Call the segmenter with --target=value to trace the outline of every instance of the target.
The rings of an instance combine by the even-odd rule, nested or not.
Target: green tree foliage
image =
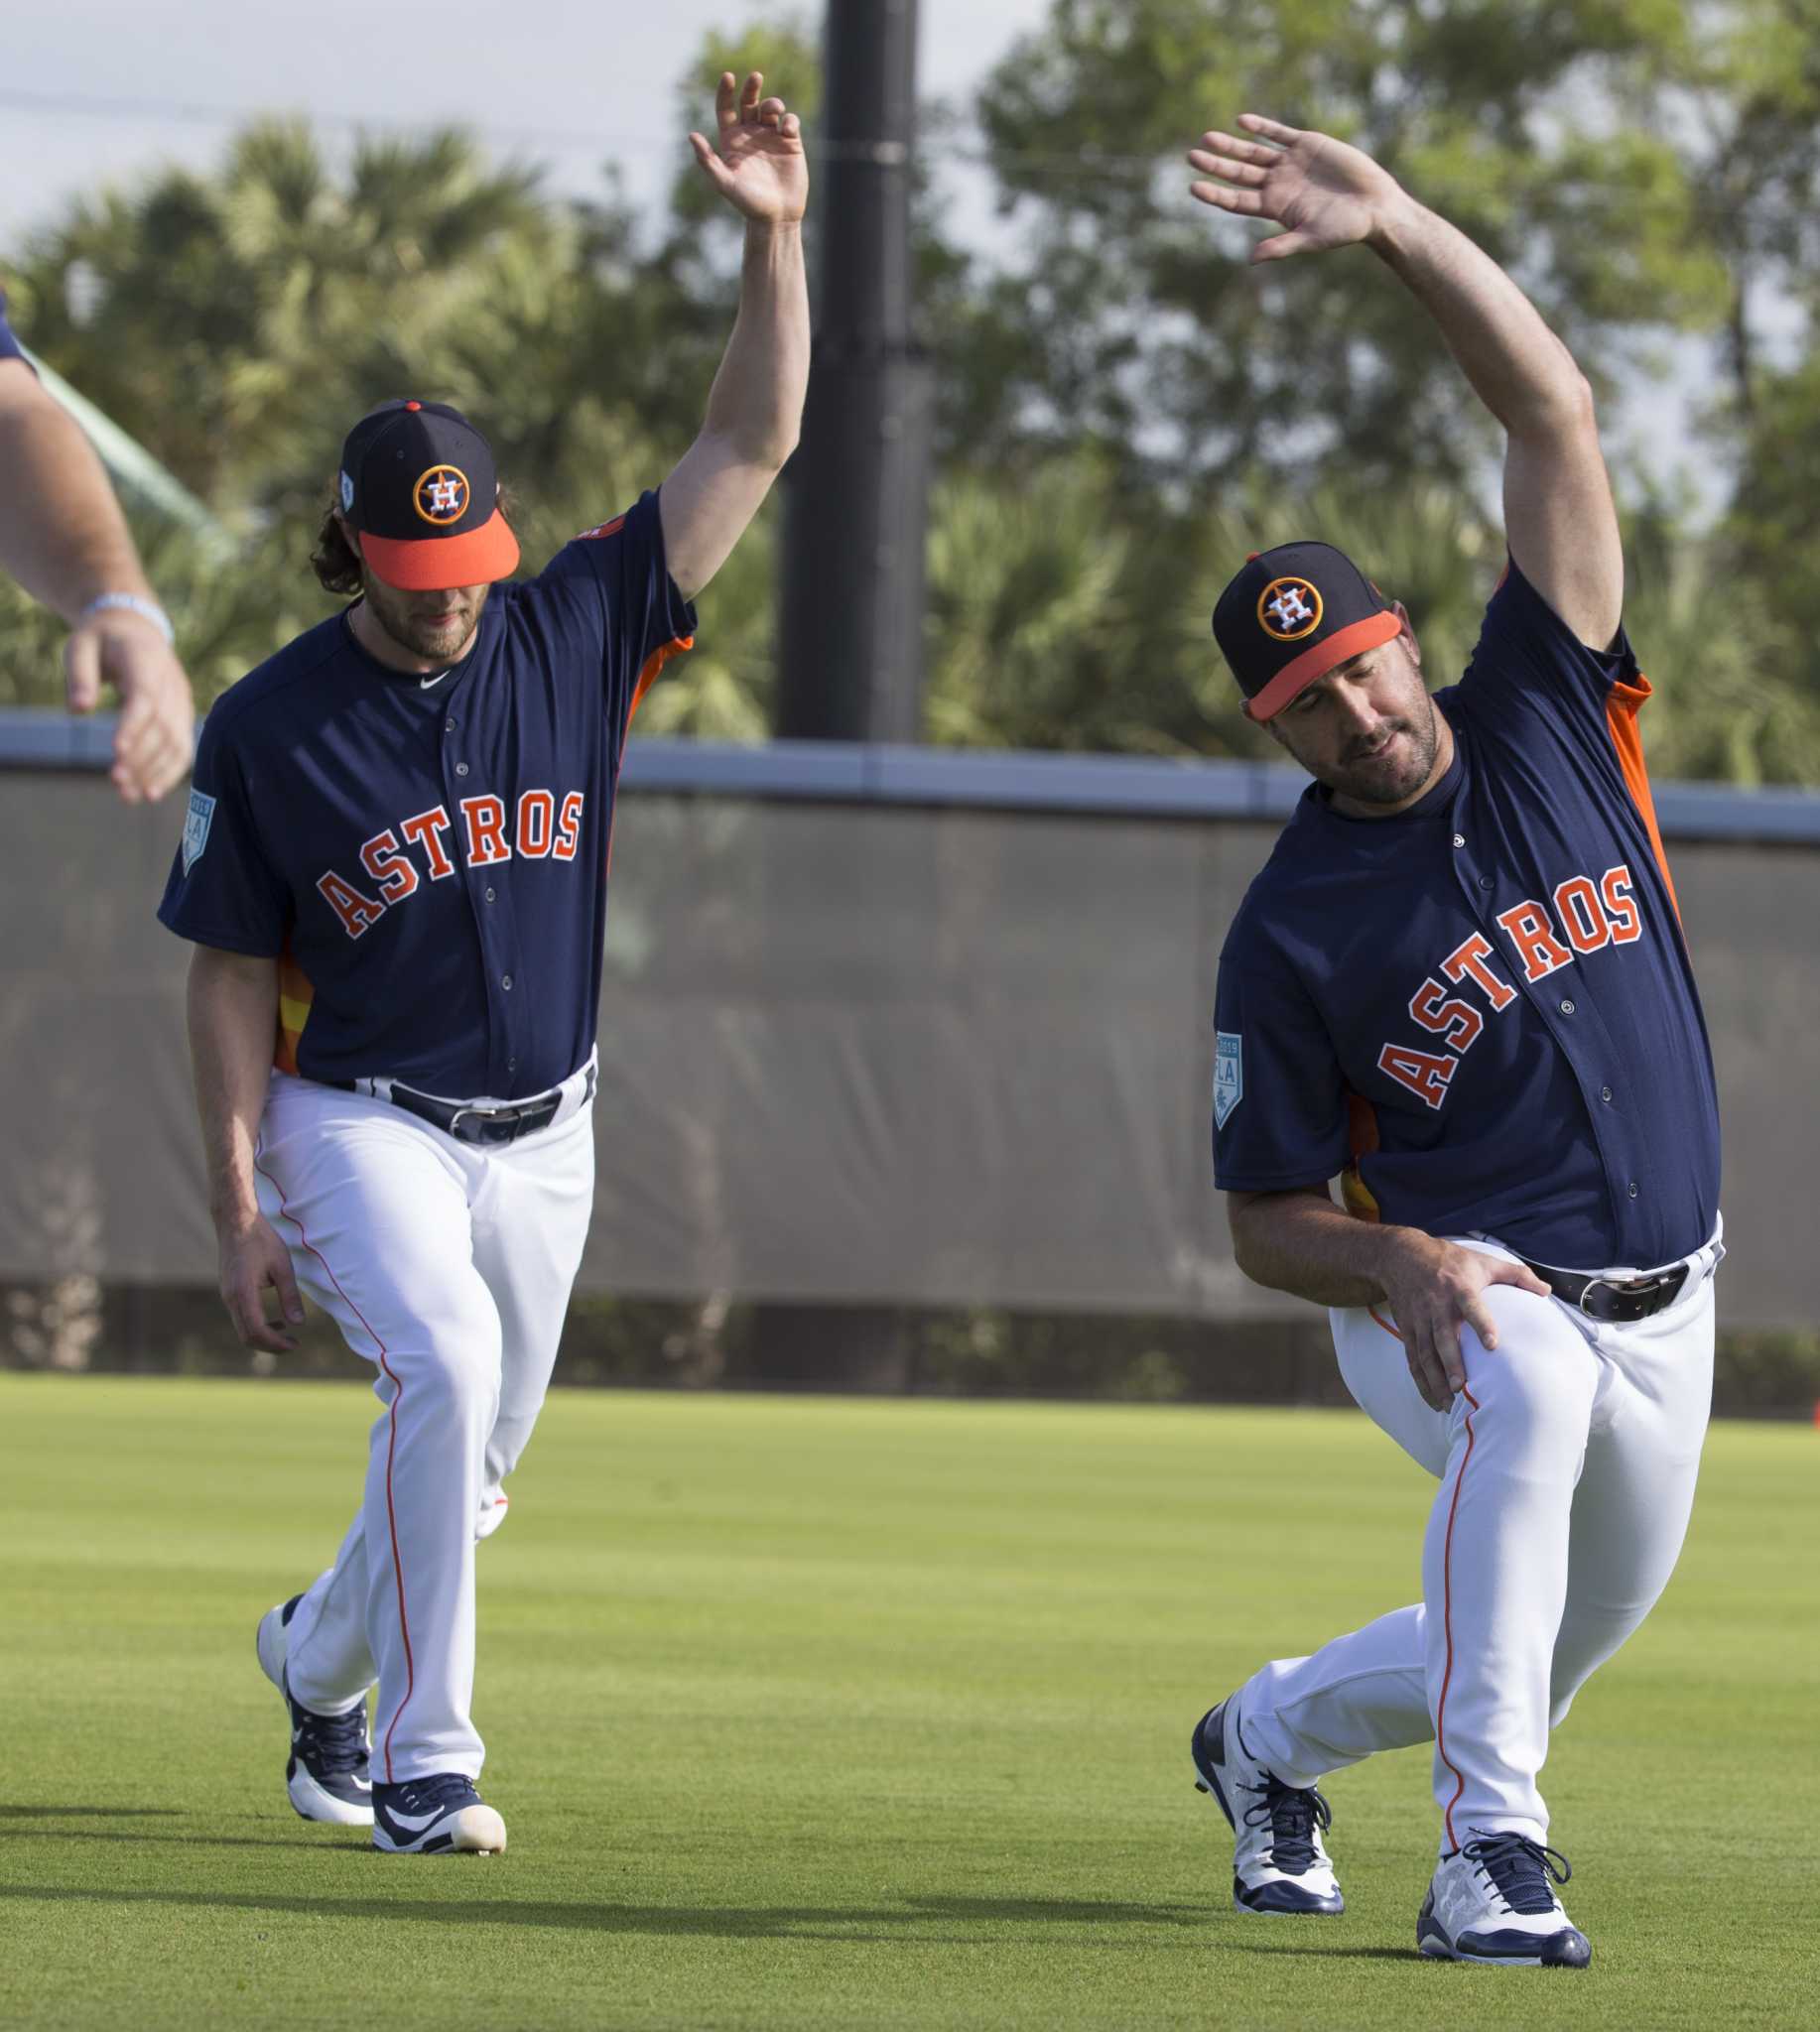
[[[347,426],[374,403],[407,392],[455,402],[482,422],[500,459],[530,567],[660,480],[698,424],[713,360],[673,372],[664,309],[679,300],[639,259],[631,219],[611,201],[584,208],[550,202],[528,171],[490,167],[474,141],[449,132],[412,142],[362,141],[338,174],[303,127],[264,122],[240,136],[213,177],[168,172],[142,190],[81,204],[7,272],[12,313],[39,350],[246,536],[246,551],[229,566],[169,531],[143,530],[159,585],[181,625],[181,646],[204,701],[337,602],[319,589],[307,564]],[[754,736],[763,729],[750,673],[765,653],[767,604],[745,559],[731,580],[741,604],[715,658],[698,661],[658,714],[683,729]],[[57,625],[0,579],[6,696],[43,700],[57,697]]]
[[[1211,597],[1247,551],[1305,534],[1342,544],[1410,608],[1437,681],[1459,675],[1502,556],[1481,509],[1497,446],[1496,432],[1403,289],[1363,250],[1255,271],[1247,261],[1257,231],[1187,202],[1186,143],[1247,107],[1334,132],[1365,146],[1518,275],[1607,396],[1645,379],[1670,341],[1711,343],[1710,433],[1681,461],[1742,470],[1738,510],[1710,536],[1665,512],[1641,473],[1619,470],[1632,525],[1629,626],[1660,695],[1649,720],[1656,769],[1753,781],[1815,780],[1820,761],[1820,579],[1806,559],[1820,373],[1766,368],[1758,328],[1764,307],[1820,309],[1820,7],[1812,0],[1724,0],[1696,10],[1665,0],[1055,0],[1044,26],[1016,44],[982,88],[977,109],[1007,226],[1004,262],[979,294],[975,324],[997,374],[997,401],[980,406],[965,373],[966,429],[951,434],[945,498],[977,507],[980,488],[1004,500],[1001,542],[1014,545],[1057,470],[1099,469],[1106,517],[1061,562],[1074,525],[1065,513],[1033,536],[1053,581],[1097,594],[1090,654],[1057,648],[1021,687],[1012,646],[991,680],[1047,743],[1256,753],[1205,628]],[[1017,712],[981,681],[964,713],[944,697],[965,632],[938,653],[931,710],[950,737],[1004,736]],[[932,565],[938,602],[949,595],[938,521]]]
[[[1015,46],[984,86],[978,112],[1021,256],[999,285],[1028,304],[1022,395],[1000,419],[1009,441],[1090,435],[1116,455],[1194,486],[1240,469],[1305,483],[1341,462],[1362,481],[1472,480],[1488,450],[1489,426],[1400,285],[1365,255],[1250,271],[1251,228],[1216,220],[1187,201],[1182,152],[1199,133],[1248,109],[1331,131],[1365,148],[1511,268],[1607,385],[1642,336],[1717,326],[1728,305],[1725,232],[1701,207],[1697,175],[1658,119],[1671,86],[1708,68],[1674,0],[1237,0],[1214,9],[1183,0],[1055,0],[1047,24]]]
[[[1363,250],[1252,271],[1248,228],[1190,203],[1183,147],[1248,105],[1357,139],[1514,269],[1605,391],[1636,386],[1665,347],[1711,346],[1710,429],[1685,456],[1738,483],[1718,528],[1691,525],[1629,471],[1630,630],[1659,694],[1647,722],[1656,771],[1776,783],[1820,778],[1820,583],[1809,537],[1820,377],[1809,350],[1820,287],[1820,0],[1058,0],[986,81],[975,108],[1003,229],[968,254],[949,243],[932,184],[917,196],[919,318],[939,388],[927,621],[929,737],[962,744],[1275,756],[1238,714],[1207,622],[1215,592],[1247,551],[1310,533],[1346,547],[1410,609],[1436,682],[1459,675],[1503,555],[1489,499],[1496,435],[1406,293]],[[294,123],[256,124],[206,177],[172,171],[75,206],[6,269],[14,316],[36,347],[245,535],[229,569],[179,534],[144,532],[205,698],[332,607],[307,568],[341,433],[371,402],[412,390],[469,408],[496,443],[530,565],[663,476],[697,428],[734,303],[740,235],[690,164],[683,133],[707,120],[719,71],[760,68],[805,116],[813,155],[822,84],[814,27],[802,14],[708,40],[676,86],[677,176],[658,215],[635,217],[609,178],[590,203],[560,202],[459,133],[358,143],[342,162]],[[641,729],[756,740],[769,722],[777,514],[770,508],[702,601],[701,643],[644,704]],[[55,698],[60,628],[0,580],[0,698]],[[936,107],[921,122],[927,161],[969,144],[963,117]]]

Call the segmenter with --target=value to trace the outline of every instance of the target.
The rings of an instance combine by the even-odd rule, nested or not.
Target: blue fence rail
[[[1285,818],[1308,780],[1293,766],[1219,759],[1177,761],[1116,756],[957,750],[910,746],[791,741],[752,746],[654,737],[631,740],[621,783],[627,791],[830,803],[1005,810],[1159,819],[1271,820]],[[1780,788],[1746,791],[1731,786],[1664,782],[1654,788],[1663,834],[1673,838],[1820,843],[1820,791]],[[83,720],[42,708],[0,707],[0,769],[102,770],[110,758],[114,719],[102,713]]]

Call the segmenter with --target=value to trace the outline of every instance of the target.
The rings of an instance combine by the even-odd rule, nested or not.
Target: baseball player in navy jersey
[[[1508,1965],[1585,1967],[1592,1951],[1556,1895],[1567,1877],[1538,1785],[1550,1738],[1584,1681],[1638,1625],[1667,1584],[1686,1529],[1710,1402],[1720,1133],[1708,1044],[1635,726],[1649,693],[1622,626],[1622,548],[1588,387],[1570,356],[1508,276],[1355,148],[1252,115],[1190,152],[1201,201],[1286,228],[1254,249],[1256,262],[1363,242],[1422,304],[1507,439],[1502,484],[1509,559],[1464,678],[1430,697],[1408,618],[1343,554],[1310,541],[1249,558],[1218,599],[1213,628],[1253,718],[1315,778],[1230,927],[1217,986],[1214,1147],[1238,1266],[1255,1281],[1328,1307],[1341,1372],[1361,1407],[1440,1481],[1422,1549],[1422,1598],[1299,1658],[1269,1662],[1202,1718],[1191,1741],[1196,1779],[1235,1828],[1235,1905],[1241,1913],[1339,1914],[1321,1778],[1377,1750],[1432,1741],[1441,1851],[1416,1932],[1423,1955]]]
[[[361,1502],[331,1567],[259,1622],[257,1657],[288,1705],[290,1801],[306,1819],[371,1826],[377,1848],[422,1853],[503,1850],[505,1824],[475,1789],[484,1751],[472,1719],[475,1545],[505,1517],[504,1481],[522,1455],[545,1395],[591,1206],[595,1031],[615,784],[634,707],[665,661],[694,638],[693,598],[732,550],[795,443],[808,374],[809,320],[800,239],[808,178],[797,118],[752,75],[739,91],[730,73],[719,82],[717,145],[691,137],[701,169],[747,221],[740,310],[698,439],[658,491],[568,545],[532,579],[502,585],[519,562],[485,438],[455,409],[418,399],[387,402],[348,433],[316,566],[326,586],[361,595],[228,690],[205,721],[182,842],[159,914],[194,946],[189,1018],[226,1305],[248,1346],[285,1350],[307,1290],[374,1368],[379,1401]]]

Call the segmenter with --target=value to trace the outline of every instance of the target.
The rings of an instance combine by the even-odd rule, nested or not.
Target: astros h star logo
[[[1286,642],[1297,640],[1309,634],[1320,624],[1324,608],[1321,592],[1307,578],[1285,575],[1272,580],[1261,592],[1257,605],[1257,618],[1264,631],[1273,641]]]
[[[440,527],[455,523],[465,514],[469,500],[469,484],[465,475],[457,468],[444,463],[430,468],[418,478],[413,490],[413,501],[417,513],[424,521]]]

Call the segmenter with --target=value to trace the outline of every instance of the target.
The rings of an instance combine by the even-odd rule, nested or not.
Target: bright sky
[[[614,158],[635,200],[656,198],[687,155],[675,132],[674,93],[679,76],[708,31],[736,29],[757,18],[793,19],[819,29],[820,0],[780,5],[751,0],[311,0],[308,6],[251,0],[57,0],[9,12],[0,49],[0,253],[75,194],[110,180],[130,182],[166,160],[206,167],[240,119],[278,109],[327,122],[457,123],[486,131],[497,151],[544,163],[555,190],[595,191],[601,160]],[[1020,32],[1036,28],[1048,15],[1048,0],[920,0],[921,95],[966,95]]]

